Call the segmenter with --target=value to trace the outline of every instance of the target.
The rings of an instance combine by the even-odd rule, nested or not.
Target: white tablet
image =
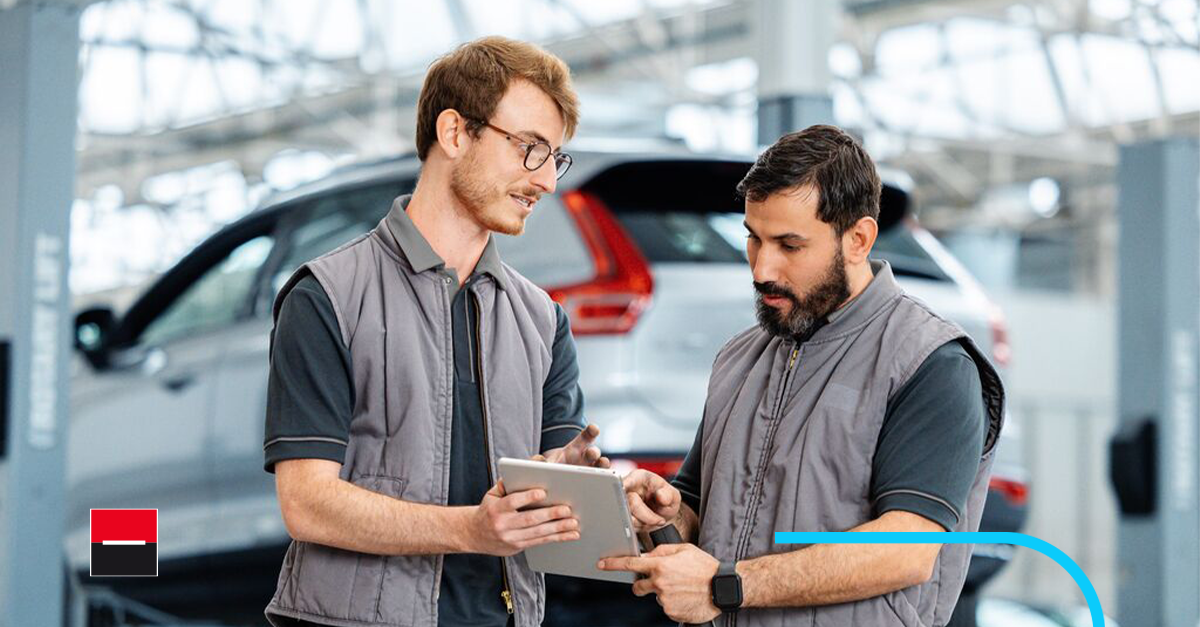
[[[570,506],[574,515],[579,521],[580,540],[542,545],[526,549],[524,553],[531,568],[539,572],[618,582],[634,583],[635,573],[600,571],[595,565],[601,558],[639,555],[637,536],[633,528],[620,475],[612,470],[509,458],[501,458],[497,464],[507,493],[536,488],[546,489],[547,498],[537,506],[566,504]]]

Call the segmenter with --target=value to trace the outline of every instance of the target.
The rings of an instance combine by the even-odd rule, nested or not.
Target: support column
[[[1119,445],[1113,447],[1112,474],[1122,507],[1118,528],[1118,616],[1120,623],[1153,627],[1196,627],[1200,618],[1200,504],[1200,476],[1197,455],[1200,445],[1198,362],[1200,327],[1200,143],[1193,139],[1175,138],[1122,147],[1118,166],[1119,282]]]
[[[754,25],[757,44],[756,59],[758,67],[758,144],[770,145],[782,135],[815,124],[834,124],[832,100],[829,90],[831,75],[828,65],[828,55],[838,32],[841,11],[839,0],[757,0],[755,4]]]
[[[0,295],[0,449],[0,625],[56,627],[64,622],[64,467],[66,426],[69,410],[68,383],[72,326],[67,278],[69,214],[73,199],[78,61],[78,8],[48,3],[23,3],[0,12]]]

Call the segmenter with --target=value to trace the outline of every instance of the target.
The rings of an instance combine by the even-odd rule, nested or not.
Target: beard
[[[760,327],[773,336],[780,337],[805,337],[811,332],[830,314],[849,298],[850,292],[842,252],[839,246],[831,263],[817,285],[801,298],[785,287],[773,282],[755,283],[756,295],[756,312]],[[786,297],[792,304],[786,315],[781,310],[766,304],[762,299],[763,295]]]
[[[472,147],[462,162],[452,170],[450,181],[450,191],[471,217],[487,230],[513,236],[522,234],[525,227],[525,217],[517,214],[514,208],[510,214],[503,210],[509,207],[504,203],[512,203],[506,191],[498,187],[491,187],[480,174],[484,169],[480,167],[480,159],[476,148]],[[522,190],[520,194],[537,199],[540,195],[536,190]]]

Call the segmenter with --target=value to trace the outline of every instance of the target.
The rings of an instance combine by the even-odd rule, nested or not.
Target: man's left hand
[[[719,567],[718,560],[692,544],[672,544],[659,546],[651,552],[639,557],[620,557],[601,560],[598,565],[600,570],[634,572],[647,576],[633,584],[633,592],[638,596],[654,593],[669,618],[676,621],[692,624],[705,623],[719,616],[722,612],[712,604],[711,582]]]
[[[542,455],[536,456],[532,459],[544,461],[582,466],[592,466],[602,468],[609,468],[611,464],[610,460],[602,455],[601,451],[594,443],[600,432],[599,427],[593,424],[584,429],[576,437],[563,447],[548,450]]]

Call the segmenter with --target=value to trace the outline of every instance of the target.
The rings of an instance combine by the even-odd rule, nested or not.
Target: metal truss
[[[1055,177],[1065,188],[1102,186],[1112,178],[1117,144],[1141,138],[1200,132],[1200,112],[1169,110],[1162,56],[1183,51],[1200,55],[1200,11],[1193,0],[1130,0],[1124,15],[1093,11],[1096,0],[845,0],[838,47],[852,51],[858,70],[834,75],[832,90],[862,113],[854,128],[868,140],[889,146],[882,159],[913,174],[925,205],[961,221],[973,219],[966,209],[988,188],[1043,176]],[[471,0],[447,0],[438,6],[400,0],[307,0],[306,22],[297,23],[297,0],[106,0],[84,9],[82,63],[84,87],[104,54],[123,53],[133,93],[113,93],[135,110],[123,129],[104,128],[84,109],[81,115],[78,196],[86,198],[103,185],[120,187],[126,205],[157,205],[142,192],[141,182],[152,176],[226,160],[235,161],[250,185],[261,185],[265,165],[282,149],[310,150],[333,156],[369,157],[406,150],[411,145],[416,98],[427,62],[457,43],[494,30]],[[717,94],[692,90],[685,78],[691,68],[755,56],[752,0],[664,3],[642,0],[632,14],[601,21],[585,0],[509,0],[507,8],[521,16],[513,36],[540,43],[570,63],[579,89],[587,96],[622,98],[633,92],[639,101],[632,119],[586,111],[581,132],[597,136],[655,127],[670,107],[682,103],[717,108],[753,107],[753,84]],[[952,108],[977,131],[962,137],[938,136],[888,118],[889,101],[872,97],[872,88],[891,79],[878,56],[882,39],[910,26],[932,29],[943,51],[930,71],[960,75],[981,59],[952,53],[947,32],[963,18],[1023,30],[1036,42],[1035,52],[1043,58],[1062,125],[1052,131],[1023,129],[993,111],[981,111],[958,91]],[[1086,112],[1114,112],[1087,68],[1069,82],[1054,46],[1080,49],[1090,37],[1114,38],[1142,49],[1150,69],[1157,114],[1142,120],[1112,119],[1098,124]],[[407,33],[396,31],[397,15],[421,22],[428,11],[440,11],[444,39],[425,49],[396,53]],[[354,46],[321,46],[331,16],[347,17],[358,25]],[[165,58],[178,69],[180,88],[164,94],[149,78]],[[146,31],[151,15],[168,16],[179,37]],[[198,83],[210,85],[216,96],[200,109],[188,89]],[[982,54],[999,62],[1012,51],[1001,46]],[[906,97],[933,102],[936,94],[918,91]],[[257,87],[246,96],[247,76]],[[57,0],[85,6],[84,0]]]

